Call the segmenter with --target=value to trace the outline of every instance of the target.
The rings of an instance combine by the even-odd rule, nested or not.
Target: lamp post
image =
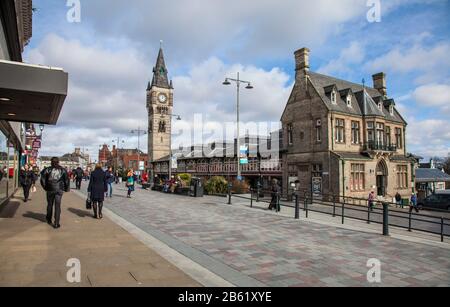
[[[140,129],[140,127],[139,126],[137,130],[132,130],[131,133],[133,134],[137,134],[138,136],[138,170],[140,173],[140,140],[141,134],[144,135],[145,135],[148,133],[144,130]]]
[[[243,84],[247,84],[246,89],[253,89],[253,87],[249,81],[240,80],[240,74],[238,71],[237,75],[237,79],[230,78],[226,78],[224,82],[223,81],[223,85],[231,85],[231,81],[235,82],[237,87],[237,180],[241,180],[240,156],[240,124],[240,85]]]
[[[116,162],[115,168],[116,172],[119,166],[119,156],[118,152],[120,144],[124,144],[125,142],[125,140],[124,140],[119,137],[118,136],[117,140],[112,140],[112,143],[116,143],[117,141],[116,154],[116,160],[115,158]],[[122,147],[123,149],[123,146]]]
[[[169,158],[169,178],[168,178],[170,181],[172,174],[172,135],[170,135],[169,140],[169,153],[170,151]],[[172,114],[171,116],[176,118],[177,121],[181,121],[181,116],[179,115]]]

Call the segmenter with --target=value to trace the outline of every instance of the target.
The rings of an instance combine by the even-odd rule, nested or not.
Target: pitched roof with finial
[[[153,69],[153,78],[151,84],[151,86],[155,86],[157,87],[170,89],[170,85],[168,77],[168,71],[165,64],[164,56],[162,46],[160,49],[155,67]]]

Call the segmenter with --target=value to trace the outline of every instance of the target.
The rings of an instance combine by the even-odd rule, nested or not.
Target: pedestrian
[[[106,179],[108,187],[108,190],[106,192],[107,195],[109,189],[109,197],[112,198],[113,189],[112,184],[114,183],[115,179],[114,173],[112,167],[109,167],[106,173]]]
[[[97,219],[103,219],[102,211],[105,194],[108,190],[108,184],[107,175],[102,169],[102,164],[97,164],[94,171],[91,174],[89,183],[88,188],[89,196],[93,204],[94,218]]]
[[[271,193],[271,201],[268,210],[272,210],[275,208],[277,211],[280,189],[278,183],[279,182],[275,179],[272,180]]]
[[[47,193],[47,214],[46,219],[48,224],[52,225],[53,206],[54,208],[54,214],[55,222],[52,226],[56,229],[61,227],[60,223],[61,207],[62,198],[64,192],[70,192],[70,180],[67,171],[59,165],[59,159],[55,157],[51,159],[51,166],[43,170],[41,174],[41,184],[44,189]]]
[[[24,198],[24,202],[27,202],[29,198],[30,190],[35,183],[36,179],[34,172],[30,169],[29,165],[25,165],[23,169],[20,172],[20,178],[19,180],[21,185],[23,189]]]
[[[127,174],[127,181],[126,185],[128,189],[127,196],[127,198],[131,198],[131,194],[134,190],[135,182],[135,176],[131,168]]]
[[[374,207],[375,197],[375,192],[373,191],[372,190],[368,197],[368,206],[371,212],[372,210],[373,212]]]
[[[412,193],[410,201],[410,206],[409,213],[412,213],[413,209],[414,210],[417,212],[415,213],[419,213],[419,210],[417,204],[417,195],[414,193]]]
[[[79,167],[75,170],[75,174],[76,188],[77,190],[81,190],[81,184],[84,174],[83,169],[82,171],[81,167]]]
[[[396,205],[397,209],[399,207],[403,208],[402,199],[402,197],[398,191],[395,196]]]

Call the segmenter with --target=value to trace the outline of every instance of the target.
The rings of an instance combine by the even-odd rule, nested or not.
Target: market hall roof
[[[450,175],[447,174],[443,172],[438,169],[432,169],[418,168],[420,169],[416,169],[416,182],[420,183],[433,182],[450,182]]]

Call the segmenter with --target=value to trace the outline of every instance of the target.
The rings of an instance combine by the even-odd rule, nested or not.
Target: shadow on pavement
[[[11,200],[10,202],[0,208],[0,218],[14,218],[15,215],[20,205],[20,202]]]
[[[23,213],[23,217],[36,220],[41,222],[46,223],[46,214],[31,212],[30,211],[24,214]]]
[[[73,214],[77,215],[79,217],[83,218],[87,217],[91,217],[94,215],[91,212],[91,211],[82,210],[73,208],[68,208],[68,211],[72,213]]]

